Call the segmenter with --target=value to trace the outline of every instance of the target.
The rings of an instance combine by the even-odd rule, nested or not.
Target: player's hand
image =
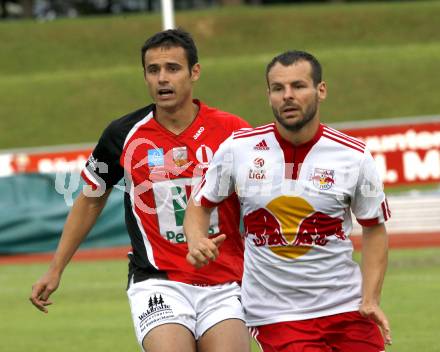
[[[32,291],[31,295],[29,299],[34,306],[41,311],[47,314],[49,309],[45,308],[53,303],[49,298],[52,293],[58,288],[61,278],[59,274],[52,273],[49,271],[39,279],[32,287]]]
[[[189,251],[186,258],[189,263],[198,269],[206,265],[211,261],[214,261],[219,255],[219,248],[226,238],[226,234],[220,234],[219,236],[212,238],[202,238],[195,242],[188,244]]]
[[[360,307],[359,311],[361,315],[374,321],[379,327],[382,333],[384,340],[385,344],[390,345],[392,344],[391,332],[389,323],[387,318],[385,314],[380,307],[376,304],[372,304],[362,303]]]

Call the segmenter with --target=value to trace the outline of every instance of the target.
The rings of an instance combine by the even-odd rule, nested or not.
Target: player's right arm
[[[207,170],[200,183],[194,191],[185,212],[184,226],[184,230],[188,245],[188,253],[186,258],[189,263],[197,268],[200,268],[217,258],[219,254],[219,247],[226,238],[226,234],[221,234],[215,237],[208,238],[208,233],[211,211],[230,195],[234,192],[233,169],[233,156],[231,150],[232,136],[222,143],[214,155],[212,160]]]
[[[88,197],[82,193],[77,197],[67,218],[58,246],[51,263],[47,271],[32,287],[32,292],[30,298],[31,303],[38,309],[44,313],[48,313],[47,306],[53,303],[49,299],[50,295],[58,288],[63,271],[81,243],[93,226],[105,205],[112,188],[108,188],[100,197]]]
[[[198,205],[191,199],[188,205],[185,213],[184,230],[188,245],[188,253],[186,258],[188,262],[196,268],[200,268],[217,258],[219,254],[219,247],[226,238],[226,234],[222,234],[214,238],[208,238],[208,231],[211,213],[213,209],[205,207],[200,204]]]

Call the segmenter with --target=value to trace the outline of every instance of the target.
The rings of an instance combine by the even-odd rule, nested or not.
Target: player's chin
[[[155,102],[156,106],[163,109],[169,109],[174,107],[178,104],[177,103],[175,99],[169,99],[165,100],[161,99],[157,99]]]
[[[286,127],[295,128],[301,124],[303,119],[301,115],[297,115],[291,116],[293,115],[289,115],[287,116],[282,116],[283,124]]]

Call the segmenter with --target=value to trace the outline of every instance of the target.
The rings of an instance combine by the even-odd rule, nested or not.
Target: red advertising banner
[[[379,125],[382,121],[377,121],[378,125],[370,125],[366,127],[340,128],[340,130],[365,142],[375,158],[379,171],[386,186],[418,184],[440,182],[440,117],[428,121],[414,122],[409,122],[402,119],[395,122]],[[70,172],[80,172],[93,148],[81,146],[76,148],[59,147],[56,151],[43,152],[41,147],[38,151],[21,152],[10,152],[0,153],[0,176],[7,176],[19,173],[28,173],[32,172],[43,173]]]
[[[418,184],[440,182],[440,118],[436,120],[418,123],[403,122],[399,124],[363,127],[344,129],[343,132],[347,134],[363,140],[374,157],[385,185],[388,186]]]
[[[85,148],[87,149],[69,150],[63,150],[51,152],[27,152],[8,153],[0,154],[0,176],[7,176],[19,173],[46,173],[69,172],[80,172],[84,166],[88,158],[92,151],[92,148]]]

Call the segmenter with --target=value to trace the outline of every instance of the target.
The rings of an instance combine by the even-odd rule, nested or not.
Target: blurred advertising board
[[[435,117],[403,119],[379,120],[356,123],[344,123],[331,125],[341,131],[364,141],[375,159],[380,173],[386,186],[394,186],[440,182],[440,116]],[[39,173],[80,172],[93,148],[90,144],[80,146],[56,147],[0,152],[0,176],[9,176],[19,173]]]
[[[375,121],[376,125],[354,126],[350,128],[342,128],[341,130],[345,133],[360,139],[364,141],[375,159],[378,168],[384,182],[385,186],[395,186],[430,183],[440,182],[440,117],[425,119],[420,122],[413,118],[410,122],[408,119],[392,120],[387,124],[379,125],[379,121]]]
[[[59,147],[40,148],[25,150],[0,152],[0,177],[9,176],[20,173],[47,173],[54,174],[58,172],[80,172],[92,151],[92,147],[79,146],[75,147]]]

